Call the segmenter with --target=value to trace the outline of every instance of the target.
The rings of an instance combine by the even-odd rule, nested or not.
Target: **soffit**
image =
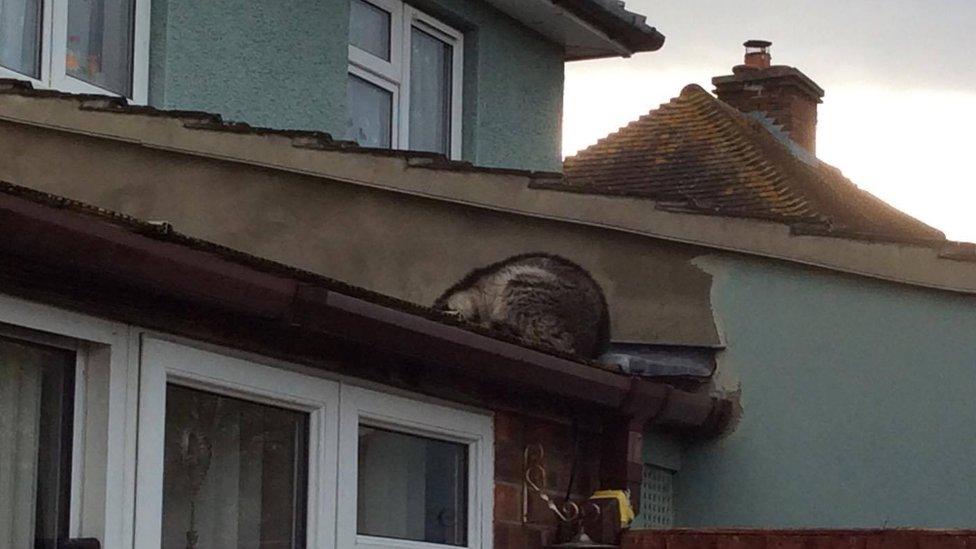
[[[486,0],[489,4],[564,47],[566,61],[621,56],[626,57],[638,52],[658,50],[663,44],[665,38],[655,29],[647,25],[643,16],[625,10],[622,3],[615,0]]]

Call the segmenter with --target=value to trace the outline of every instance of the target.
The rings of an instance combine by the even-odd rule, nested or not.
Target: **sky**
[[[817,156],[840,169],[860,187],[946,233],[949,239],[976,242],[976,175],[972,166],[976,160],[976,30],[976,0],[628,0],[626,9],[646,15],[649,23],[667,36],[662,50],[620,59],[568,63],[566,77],[563,153],[569,155],[678,95],[685,85],[695,82],[712,91],[711,76],[730,74],[732,65],[742,63],[745,39],[770,39],[772,62],[797,67],[827,91],[818,111]]]

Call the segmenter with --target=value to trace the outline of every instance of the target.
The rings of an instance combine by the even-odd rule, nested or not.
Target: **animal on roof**
[[[441,295],[434,303],[435,309],[446,311],[466,321],[540,345],[586,358],[595,358],[607,350],[610,340],[610,324],[608,307],[601,287],[585,269],[568,259],[544,253],[532,253],[515,256],[473,271]]]

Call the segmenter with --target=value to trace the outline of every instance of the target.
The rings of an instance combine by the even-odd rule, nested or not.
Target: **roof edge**
[[[684,390],[562,357],[482,333],[471,326],[451,324],[446,317],[434,319],[417,314],[420,307],[364,290],[342,291],[342,283],[172,232],[171,227],[150,223],[51,194],[0,181],[0,231],[31,237],[0,239],[0,256],[46,265],[89,282],[102,279],[112,288],[128,288],[177,303],[228,312],[236,317],[298,331],[305,337],[346,339],[394,354],[426,360],[459,374],[476,375],[483,380],[584,402],[618,413],[626,413],[635,396],[647,396],[645,404],[659,410],[653,417],[659,424],[710,436],[728,427],[730,402],[725,398]],[[43,285],[23,264],[19,273],[33,284]],[[197,322],[206,322],[207,315],[197,315]]]
[[[626,10],[622,1],[616,0],[550,0],[555,4],[563,7],[578,17],[594,25],[605,33],[612,39],[619,41],[628,47],[632,53],[657,51],[662,48],[665,42],[665,36],[654,27],[647,24],[645,16]]]
[[[652,200],[557,192],[536,188],[561,175],[486,169],[446,169],[437,177],[430,177],[428,167],[412,165],[409,154],[365,149],[299,146],[299,141],[288,132],[234,134],[233,138],[202,139],[175,114],[156,110],[150,113],[120,105],[93,111],[84,104],[93,97],[43,91],[34,92],[22,86],[6,90],[0,80],[0,122],[35,126],[55,132],[133,143],[149,149],[237,163],[322,178],[331,181],[483,209],[600,228],[752,256],[765,257],[896,283],[967,294],[976,294],[976,262],[958,256],[941,258],[938,248],[890,242],[868,242],[834,237],[793,235],[788,225],[767,221],[670,212]],[[387,172],[365,179],[362,174],[366,162]],[[142,117],[142,123],[120,125],[114,116]],[[276,154],[254,154],[255,140],[264,140],[262,150]],[[45,102],[33,103],[22,100],[37,93]],[[559,194],[558,199],[539,200],[539,193]],[[99,105],[113,98],[95,96]],[[626,201],[624,209],[614,203]],[[56,106],[45,101],[60,101]]]
[[[485,0],[491,5],[531,29],[564,48],[564,61],[570,61],[614,57],[628,57],[635,53],[655,51],[663,46],[665,38],[657,29],[647,24],[645,16],[626,10],[621,0]]]

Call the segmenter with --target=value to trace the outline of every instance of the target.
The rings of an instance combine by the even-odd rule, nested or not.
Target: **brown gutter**
[[[431,311],[347,286],[334,281],[173,233],[167,226],[151,224],[21,187],[0,183],[0,255],[52,266],[60,271],[136,288],[153,296],[208,307],[297,329],[307,336],[341,338],[399,354],[416,357],[462,373],[514,387],[527,388],[600,406],[632,419],[620,422],[631,433],[641,431],[647,424],[656,423],[675,428],[712,431],[722,422],[724,401],[707,395],[676,390],[666,385],[624,375],[543,352],[423,316]]]

